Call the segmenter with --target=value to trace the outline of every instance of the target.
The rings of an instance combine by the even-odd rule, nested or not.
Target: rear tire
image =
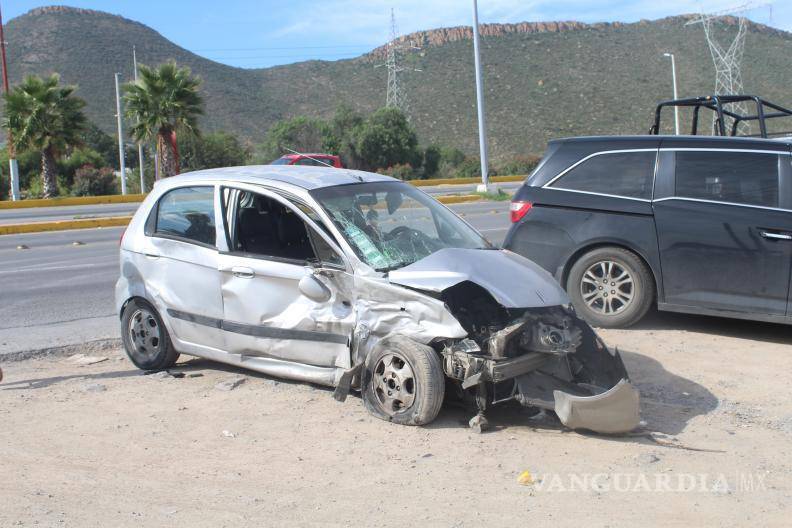
[[[403,425],[424,425],[434,420],[441,409],[445,392],[445,377],[438,354],[430,347],[420,344],[402,336],[394,336],[383,340],[367,358],[363,371],[362,388],[362,396],[365,406],[370,413],[381,419]]]
[[[138,298],[130,301],[123,310],[121,321],[121,329],[122,339],[127,355],[136,367],[146,371],[163,370],[172,367],[179,358],[179,354],[174,348],[167,331],[159,315],[154,307],[146,301]]]
[[[616,247],[601,247],[585,253],[571,266],[566,285],[566,289],[572,302],[580,316],[594,326],[609,328],[623,328],[631,326],[643,318],[652,305],[655,297],[655,285],[651,272],[644,262],[634,253],[625,249]]]

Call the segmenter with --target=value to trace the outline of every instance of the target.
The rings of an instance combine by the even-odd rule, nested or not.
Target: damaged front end
[[[445,283],[433,294],[443,301],[468,334],[466,338],[444,341],[441,351],[445,375],[456,382],[461,396],[475,401],[481,414],[488,405],[514,401],[526,406],[554,411],[564,425],[573,429],[584,429],[602,433],[622,433],[634,429],[639,423],[639,393],[631,384],[623,362],[617,351],[610,350],[587,323],[578,318],[568,303],[557,304],[565,295],[552,280],[537,274],[528,278],[536,298],[519,297],[518,287],[498,289],[504,284],[495,271],[477,274],[475,269],[459,270],[462,280],[449,287]],[[409,269],[396,279],[403,283],[410,282]],[[511,297],[500,296],[498,291],[509,291]],[[487,259],[502,258],[491,255],[503,252],[493,251]],[[422,271],[420,276],[426,285],[427,274]],[[551,304],[544,302],[551,297]]]

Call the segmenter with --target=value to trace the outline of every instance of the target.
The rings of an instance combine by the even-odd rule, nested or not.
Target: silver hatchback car
[[[123,236],[116,299],[123,341],[131,361],[142,370],[159,370],[171,367],[182,352],[272,375],[335,387],[335,397],[343,402],[350,390],[359,390],[366,408],[377,417],[402,424],[419,425],[433,421],[447,393],[468,403],[480,425],[488,405],[513,400],[526,406],[554,411],[566,426],[610,433],[627,431],[637,426],[639,397],[617,352],[609,349],[587,324],[576,316],[565,294],[551,276],[528,259],[493,246],[457,215],[413,186],[385,176],[357,171],[312,167],[257,166],[216,169],[184,174],[158,183],[139,208]]]

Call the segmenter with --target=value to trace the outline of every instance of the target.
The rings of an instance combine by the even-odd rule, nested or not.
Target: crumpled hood
[[[390,282],[412,288],[435,292],[440,292],[464,281],[470,281],[484,288],[502,305],[507,308],[529,308],[561,305],[569,303],[567,295],[550,274],[533,262],[521,256],[506,250],[492,250],[448,248],[438,251],[412,264],[390,272],[388,276]]]

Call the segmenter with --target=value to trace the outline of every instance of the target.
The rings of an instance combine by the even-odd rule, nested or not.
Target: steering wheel
[[[390,240],[391,239],[404,237],[415,238],[421,238],[425,236],[420,232],[414,229],[407,226],[402,225],[395,228],[391,231],[387,233],[386,238]]]

